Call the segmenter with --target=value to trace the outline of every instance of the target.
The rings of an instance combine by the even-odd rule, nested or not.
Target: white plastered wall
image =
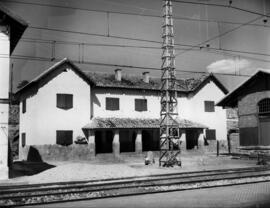
[[[73,142],[77,136],[84,136],[81,128],[89,122],[90,118],[90,86],[72,70],[68,69],[67,72],[63,72],[51,80],[45,85],[39,89],[36,95],[34,95],[26,100],[26,113],[22,114],[22,101],[20,104],[20,146],[21,144],[21,134],[26,132],[26,145],[56,144],[56,130],[73,130]],[[73,109],[64,110],[56,107],[56,93],[73,94]]]
[[[203,87],[196,95],[190,98],[183,97],[178,99],[178,103],[179,115],[180,118],[185,118],[193,121],[198,122],[207,126],[211,129],[216,129],[216,136],[217,140],[227,140],[226,110],[219,107],[215,106],[215,112],[205,112],[204,107],[204,101],[214,101],[215,103],[225,96],[219,87],[212,81],[211,81]]]
[[[98,88],[93,90],[92,98],[93,102],[93,117],[107,117],[128,118],[160,118],[160,99],[158,91],[148,91],[138,90],[116,89],[112,89],[108,90],[107,88]],[[119,110],[115,111],[106,110],[106,97],[119,98]],[[147,111],[139,112],[135,111],[135,99],[147,99]]]
[[[0,78],[0,99],[6,99],[6,101],[9,97],[9,86],[10,54],[10,41],[8,33],[8,27],[3,25],[0,25]],[[6,102],[2,102],[4,103],[0,103],[0,180],[3,179],[7,179],[8,177],[8,142],[8,120],[9,104]]]

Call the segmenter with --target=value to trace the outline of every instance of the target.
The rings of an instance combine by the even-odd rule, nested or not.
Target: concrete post
[[[115,130],[114,130],[113,145],[113,152],[115,156],[116,154],[116,156],[120,154],[120,141],[119,130],[117,129]]]
[[[182,130],[180,138],[181,144],[181,150],[186,150],[186,133],[187,132],[183,131]]]
[[[3,180],[8,179],[9,172],[8,165],[8,135],[7,137],[8,129],[8,125],[6,124],[1,124],[0,129],[0,180]]]
[[[0,65],[1,69],[0,78],[0,180],[8,179],[8,125],[9,103],[9,85],[10,59],[9,61],[10,51],[9,30],[8,26],[0,24],[0,53],[3,57],[4,58],[0,58]]]
[[[202,149],[204,146],[204,134],[202,130],[200,133],[199,131],[198,145],[198,149]]]
[[[93,130],[89,130],[88,133],[88,143],[90,150],[90,154],[93,154],[95,157],[96,153],[95,140],[95,131]]]
[[[138,153],[142,153],[142,130],[137,130],[136,134],[135,147],[135,152]]]

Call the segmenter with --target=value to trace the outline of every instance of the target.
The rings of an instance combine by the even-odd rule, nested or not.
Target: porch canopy
[[[89,123],[82,128],[84,130],[105,129],[151,129],[155,128],[155,129],[160,127],[160,119],[142,118],[117,118],[113,117],[105,118],[97,117],[92,119]],[[185,119],[183,119],[177,118],[176,121],[179,126],[179,128],[188,129],[195,129],[193,128],[200,129],[207,129],[208,127],[202,124]]]

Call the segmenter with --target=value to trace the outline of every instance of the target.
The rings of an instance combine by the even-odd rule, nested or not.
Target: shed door
[[[270,117],[265,117],[267,118],[262,118],[258,119],[260,120],[260,136],[259,145],[270,145]]]

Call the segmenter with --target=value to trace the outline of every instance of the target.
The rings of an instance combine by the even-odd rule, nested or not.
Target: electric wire
[[[152,67],[147,67],[130,65],[116,64],[102,63],[98,62],[84,61],[80,61],[73,59],[69,59],[73,62],[79,64],[92,65],[103,66],[119,68],[135,69],[152,70],[157,71],[161,71],[161,69],[160,68]],[[39,61],[48,62],[57,62],[62,60],[63,59],[55,58],[53,61],[51,58],[39,57],[35,56],[19,55],[14,55],[10,58],[14,59],[25,60]],[[212,72],[212,73],[200,71],[181,70],[177,69],[176,69],[176,71],[185,73],[198,74],[214,74],[228,76],[248,77],[250,77],[250,75],[240,74],[239,75],[227,73],[218,73]],[[0,58],[8,58],[10,57],[4,54],[0,54]]]
[[[257,21],[257,20],[262,18],[262,16],[260,16],[258,17],[240,25],[229,30],[225,31],[225,32],[215,36],[202,42],[191,47],[185,51],[181,53],[176,54],[176,56],[182,55],[183,54],[189,51],[195,47],[197,47],[210,42],[216,39],[224,36],[232,32],[237,30],[242,27],[245,26],[250,23]]]
[[[112,35],[106,34],[108,35],[92,33],[75,31],[69,30],[65,30],[53,28],[40,27],[34,26],[29,26],[29,28],[43,30],[71,33],[75,34],[88,35],[104,37],[108,37],[120,39],[132,40],[137,41],[141,41],[155,43],[160,43],[162,42],[150,40],[146,40],[135,38],[131,38],[118,36]],[[239,25],[239,27],[234,28],[219,35],[202,42],[196,45],[190,47],[190,49],[185,49],[187,50],[183,52],[184,53],[194,48],[195,47],[199,47],[203,44],[223,36],[231,32],[236,30],[245,25],[249,25],[249,22],[245,23],[243,23]],[[57,5],[52,5],[37,3],[32,3],[15,1],[11,1],[9,2],[17,3],[34,5],[43,6],[50,6],[60,8],[71,9],[82,9],[76,7],[63,6]],[[86,9],[81,10],[90,11],[109,12],[108,11],[104,10],[96,10]],[[260,55],[259,53],[250,52],[249,54]],[[174,1],[177,2],[188,3],[190,2],[183,1]],[[202,3],[194,2],[197,4],[197,3],[203,5],[207,5],[206,3]],[[130,14],[130,13],[113,12],[113,13]],[[182,46],[182,44],[174,44],[177,45]],[[180,53],[175,55],[177,55],[177,56],[181,54],[183,53]],[[261,15],[265,16],[266,15],[258,13]],[[244,51],[243,53],[247,53],[249,52]],[[268,56],[268,53],[263,55]],[[238,53],[242,53],[243,52],[238,51]],[[189,3],[194,3],[193,1]],[[157,17],[161,17],[159,16],[154,16]],[[210,5],[213,6],[213,4]],[[215,50],[217,50],[216,47]],[[258,19],[254,20],[255,21]]]
[[[28,5],[33,5],[38,6],[49,7],[65,9],[71,9],[85,11],[89,12],[106,13],[127,15],[131,15],[145,17],[151,17],[162,18],[162,16],[161,15],[145,14],[133,12],[127,12],[113,11],[97,9],[89,9],[77,7],[66,6],[50,4],[46,4],[29,2],[23,2],[12,0],[9,1],[5,3],[10,3]],[[206,19],[202,19],[187,17],[174,16],[174,19],[177,20],[198,21],[201,22],[223,23],[221,24],[234,24],[239,25],[244,23],[238,22],[228,21],[216,20]],[[265,24],[248,24],[251,26],[261,27],[265,27],[270,28],[270,26]],[[154,9],[144,8],[143,9],[148,10],[152,10]],[[156,11],[161,12],[158,10],[153,10]]]
[[[200,5],[204,5],[216,7],[220,7],[233,9],[244,12],[256,15],[258,15],[262,16],[267,17],[269,18],[270,16],[268,14],[264,14],[259,12],[254,11],[245,9],[238,7],[230,5],[219,4],[209,3],[194,2],[190,1],[176,0],[172,0],[172,2],[187,4]]]

